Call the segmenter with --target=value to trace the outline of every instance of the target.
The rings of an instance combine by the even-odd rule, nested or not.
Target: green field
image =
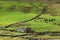
[[[49,4],[42,2],[44,3],[41,2],[37,3],[39,2],[32,3],[26,2],[22,2],[8,1],[3,1],[1,2],[0,3],[0,28],[1,28],[14,23],[20,22],[31,19],[32,18],[36,16],[36,14],[37,16],[39,12],[40,14],[42,10],[45,5],[52,5],[48,3]],[[30,26],[26,25],[21,27],[30,27],[36,32],[48,32],[46,31],[55,32],[60,32],[60,8],[60,4],[55,4],[59,6],[59,7],[55,6],[57,7],[53,8],[55,5],[54,3],[53,7],[49,7],[47,11],[48,12],[46,12],[40,16],[39,17],[47,19],[47,23],[46,24],[45,20],[41,19],[36,19],[38,20],[35,19],[25,23],[30,24]],[[16,29],[22,26],[18,26],[14,25],[12,28],[12,26],[6,29],[13,30],[18,30]],[[21,40],[23,40],[18,37],[15,38],[17,39],[15,39],[13,38],[12,40],[17,40],[18,39]],[[49,21],[49,19],[55,19],[55,21]],[[6,36],[7,40],[11,40],[10,39],[11,38],[7,37]],[[1,34],[4,33],[5,33],[5,31],[2,31]],[[10,32],[8,33],[7,31],[8,35],[9,33],[12,34],[13,34],[15,33],[11,33]],[[16,34],[20,34],[21,33],[16,33]],[[45,37],[44,35],[43,37]],[[4,40],[3,38],[2,40]],[[54,15],[55,15],[55,16],[54,17]],[[54,24],[55,23],[57,24]],[[48,37],[48,36],[47,35],[47,37]],[[2,38],[2,37],[1,36],[1,38]],[[5,38],[6,37],[4,37],[4,38]]]

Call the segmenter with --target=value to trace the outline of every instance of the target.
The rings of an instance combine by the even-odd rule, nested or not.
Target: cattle
[[[53,18],[49,19],[45,18],[39,18],[39,17],[35,19],[34,22],[39,22],[40,20],[44,20],[46,23],[51,22],[57,20]]]
[[[56,20],[53,18],[48,20],[51,21],[51,22]]]
[[[43,20],[47,23],[48,23],[48,19]]]

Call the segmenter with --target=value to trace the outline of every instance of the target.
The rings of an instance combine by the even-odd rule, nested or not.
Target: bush
[[[15,11],[16,9],[16,5],[10,5],[12,6],[8,7],[7,11]]]
[[[26,13],[29,13],[32,9],[34,7],[29,7],[31,6],[27,7],[21,6],[19,7],[19,11]]]

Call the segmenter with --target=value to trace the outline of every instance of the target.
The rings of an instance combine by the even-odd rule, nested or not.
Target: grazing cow
[[[43,20],[47,23],[48,23],[48,19]]]
[[[54,19],[49,19],[50,22],[51,20],[51,22],[56,20]]]

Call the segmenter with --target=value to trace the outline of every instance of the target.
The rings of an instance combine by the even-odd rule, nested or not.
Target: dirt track
[[[27,40],[60,40],[60,38],[30,38]]]

